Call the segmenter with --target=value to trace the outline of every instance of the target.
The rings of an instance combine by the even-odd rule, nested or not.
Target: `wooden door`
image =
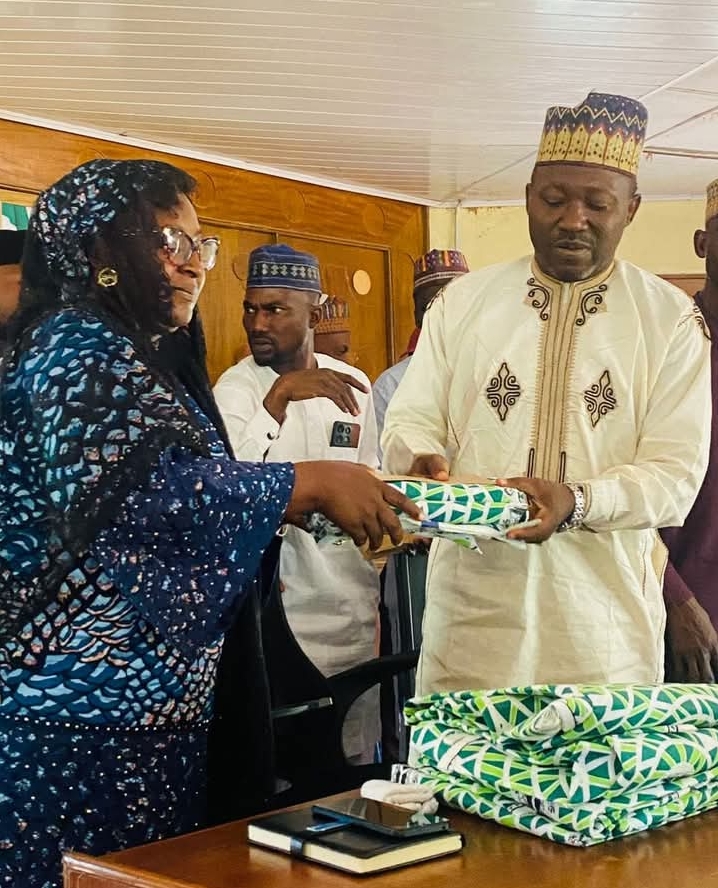
[[[390,317],[391,312],[388,283],[388,254],[383,249],[326,241],[315,238],[291,236],[282,236],[282,240],[294,248],[315,255],[319,260],[323,290],[329,294],[347,301],[349,305],[349,324],[351,332],[351,350],[357,357],[356,364],[373,381],[391,361],[389,332],[391,328]]]
[[[212,384],[228,368],[250,353],[243,325],[243,307],[249,254],[256,247],[276,241],[274,232],[259,229],[225,226],[214,223],[202,223],[202,233],[217,235],[221,240],[217,264],[209,273],[199,305],[208,347],[208,370]]]

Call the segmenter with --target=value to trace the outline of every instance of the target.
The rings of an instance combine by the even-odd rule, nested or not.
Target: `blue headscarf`
[[[88,246],[101,229],[109,224],[154,179],[175,171],[171,165],[158,161],[97,159],[77,167],[39,195],[28,228],[30,237],[36,236],[41,242],[49,274],[57,288],[62,301],[71,301],[86,291],[91,275],[91,269]]]

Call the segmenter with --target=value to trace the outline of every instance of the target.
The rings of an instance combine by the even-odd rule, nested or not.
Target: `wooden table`
[[[451,810],[452,826],[466,834],[467,846],[461,854],[362,879],[249,845],[246,840],[246,820],[96,858],[76,853],[65,855],[65,888],[299,888],[356,888],[362,882],[376,888],[569,888],[698,888],[718,885],[718,810],[656,830],[586,849],[568,848]]]

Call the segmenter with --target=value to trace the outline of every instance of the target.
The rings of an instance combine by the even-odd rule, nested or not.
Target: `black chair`
[[[398,645],[400,650],[420,648],[422,639],[422,626],[425,603],[425,593],[428,558],[428,548],[424,546],[402,551],[393,557],[397,592]]]
[[[392,761],[385,760],[378,764],[354,765],[347,761],[342,748],[342,731],[345,718],[351,706],[364,692],[386,680],[415,669],[419,653],[415,649],[396,654],[381,656],[327,678],[314,666],[295,639],[285,614],[279,582],[279,545],[275,544],[273,558],[265,559],[261,624],[261,635],[270,695],[275,757],[275,774],[283,788],[275,798],[276,804],[291,804],[359,787],[367,779],[389,777]]]
[[[390,558],[385,572],[384,595],[394,638],[395,649],[399,652],[418,651],[422,640],[422,626],[425,603],[425,591],[428,556],[428,547],[422,544],[401,551]],[[404,705],[415,693],[415,668],[401,672],[396,678],[394,684],[394,710],[392,730],[398,761],[406,761],[408,753],[408,732],[403,715]]]
[[[214,695],[214,711],[208,737],[207,785],[208,823],[213,824],[239,819],[271,808],[276,789],[270,697],[261,638],[261,590],[259,582],[250,582],[240,606],[232,616],[225,637],[222,655],[218,664]]]

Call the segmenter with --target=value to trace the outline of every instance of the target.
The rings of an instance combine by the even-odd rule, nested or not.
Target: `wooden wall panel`
[[[246,337],[243,327],[243,303],[249,254],[255,247],[275,241],[274,233],[259,229],[246,229],[223,225],[203,223],[203,231],[220,236],[221,246],[217,264],[209,274],[199,304],[208,345],[208,369],[213,382],[227,368],[249,353]]]
[[[323,287],[333,296],[337,296],[348,302],[352,352],[357,355],[356,365],[374,380],[390,362],[390,344],[388,340],[388,324],[389,314],[387,310],[389,267],[386,251],[380,249],[322,241],[315,238],[287,237],[288,243],[297,249],[313,253],[320,259]],[[362,295],[355,290],[352,282],[357,271],[366,274],[371,285],[368,293]]]
[[[279,240],[314,248],[327,269],[325,287],[343,290],[334,294],[350,300],[353,348],[360,353],[359,365],[373,378],[402,353],[413,328],[412,284],[413,260],[427,248],[426,209],[411,204],[342,191],[76,135],[0,120],[0,187],[27,194],[29,199],[78,164],[97,157],[124,159],[150,156],[184,168],[198,180],[197,209],[205,229],[222,237],[222,251],[216,268],[211,273],[200,305],[208,339],[210,371],[213,379],[245,352],[246,342],[241,324],[241,309],[247,253],[256,245]],[[353,270],[366,269],[373,283],[369,293],[362,297],[351,286]]]
[[[692,297],[703,288],[705,281],[705,275],[678,274],[676,275],[661,275],[662,278],[678,287],[682,289]]]

